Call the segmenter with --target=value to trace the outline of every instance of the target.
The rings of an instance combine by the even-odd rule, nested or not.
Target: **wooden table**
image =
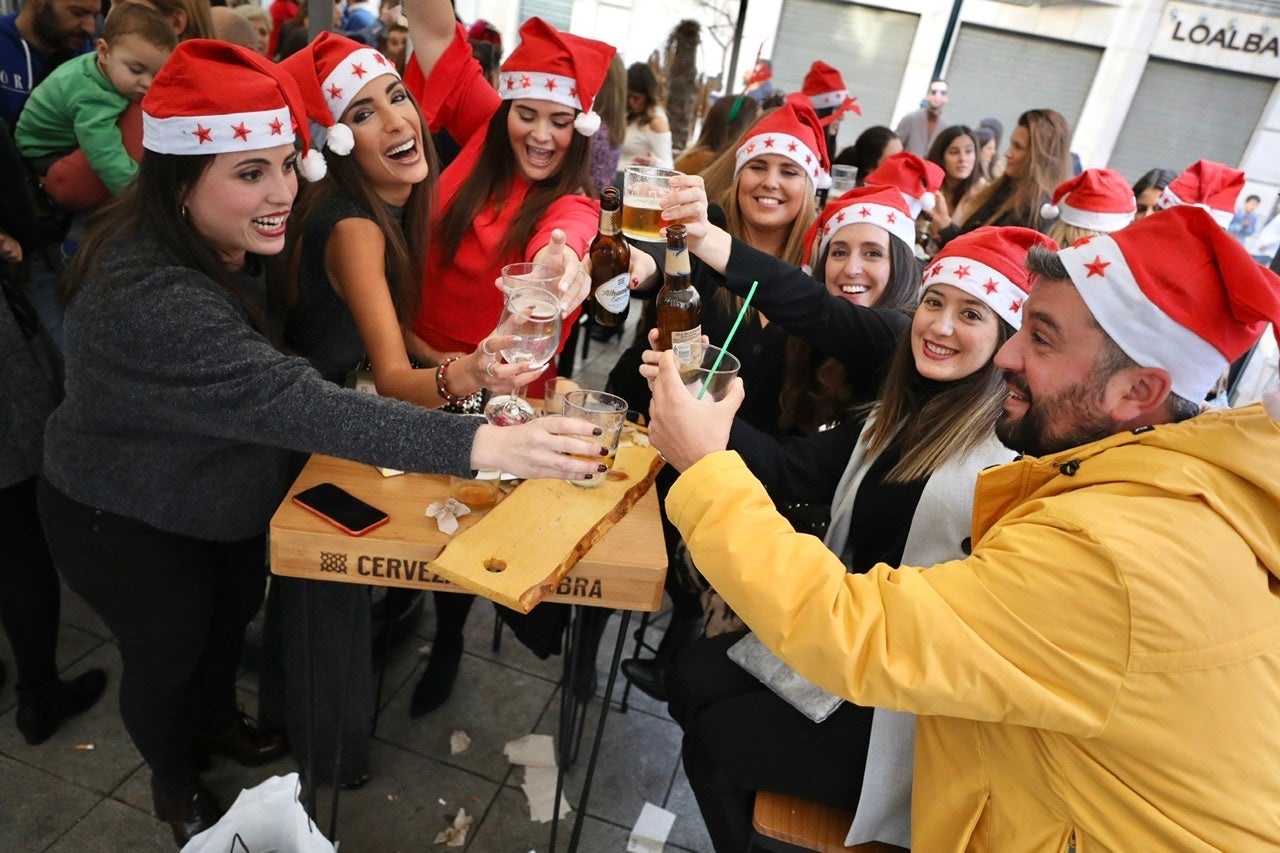
[[[436,575],[428,566],[450,539],[438,530],[436,520],[425,515],[426,505],[449,497],[451,479],[441,475],[407,474],[385,477],[371,466],[316,454],[311,458],[270,521],[271,572],[275,574],[314,580],[461,592],[468,591]],[[576,849],[631,612],[653,612],[660,608],[666,571],[666,553],[656,492],[652,487],[578,562],[546,601],[620,610],[622,614],[601,710],[568,850]],[[390,515],[390,521],[360,537],[352,537],[292,502],[292,495],[319,482],[331,482]],[[560,755],[555,803],[559,802],[564,770],[572,754],[569,743],[577,721],[585,717],[585,703],[577,703],[570,678],[578,651],[581,619],[577,617],[565,655],[558,747]],[[338,787],[335,783],[329,836],[335,836]],[[473,513],[460,519],[461,530],[478,523],[484,514]],[[559,813],[555,809],[549,847],[554,852]]]
[[[313,456],[290,490],[289,496],[320,482],[331,482],[389,514],[390,522],[360,537],[349,536],[286,498],[269,525],[272,573],[309,579],[460,592],[467,591],[434,574],[427,566],[450,539],[439,531],[435,519],[425,515],[426,505],[449,497],[449,477],[409,473],[385,478],[372,466],[325,456]],[[654,612],[660,608],[667,565],[656,492],[652,489],[580,560],[547,601],[633,611]],[[484,517],[475,512],[459,520],[464,530]]]

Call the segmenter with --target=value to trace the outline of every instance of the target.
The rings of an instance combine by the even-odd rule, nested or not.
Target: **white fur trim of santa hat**
[[[182,115],[159,118],[143,111],[143,137],[146,149],[163,154],[192,155],[250,151],[290,143],[295,139],[290,111],[284,105],[275,109],[215,115],[192,116]]]

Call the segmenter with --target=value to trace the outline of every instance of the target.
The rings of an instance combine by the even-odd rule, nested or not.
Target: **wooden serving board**
[[[540,479],[523,482],[473,526],[459,532],[430,564],[428,569],[466,589],[521,612],[527,612],[554,591],[573,567],[650,488],[664,462],[653,447],[630,446],[619,448],[614,466],[601,486],[585,489],[561,480]]]

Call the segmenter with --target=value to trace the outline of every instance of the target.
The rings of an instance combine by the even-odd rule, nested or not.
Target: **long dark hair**
[[[872,456],[895,442],[901,451],[900,459],[886,477],[886,482],[901,483],[915,481],[931,475],[949,460],[978,446],[992,434],[1006,394],[1003,372],[990,357],[984,366],[968,376],[945,384],[940,390],[938,384],[922,377],[915,366],[910,332],[899,339],[877,402],[864,407],[867,413],[875,412],[875,421],[868,432],[867,455]],[[995,352],[1016,331],[999,317]]]
[[[429,222],[439,170],[437,156],[424,118],[414,99],[409,95],[419,118],[423,150],[429,169],[427,178],[412,187],[401,218],[397,220],[387,204],[376,195],[370,182],[362,173],[353,153],[346,156],[327,153],[328,173],[323,180],[302,190],[292,218],[287,247],[288,271],[280,285],[284,308],[291,307],[296,300],[304,237],[303,224],[311,211],[325,199],[337,194],[345,194],[369,211],[384,236],[386,261],[385,272],[398,319],[403,327],[413,322],[421,302],[423,273],[429,238]]]
[[[1002,200],[981,222],[966,221],[963,228],[970,230],[981,225],[1014,224],[1039,230],[1042,223],[1041,206],[1052,194],[1055,188],[1071,175],[1070,131],[1066,121],[1060,113],[1051,109],[1032,109],[1020,115],[1017,124],[1028,132],[1028,148],[1021,176],[1015,178],[1006,173],[983,190],[973,201],[972,210],[979,211],[992,199]],[[1007,215],[1011,221],[1002,221]]]
[[[942,190],[949,210],[954,212],[959,204],[983,177],[980,167],[981,151],[977,136],[969,127],[962,125],[952,125],[943,130],[931,145],[926,159],[946,170],[945,153],[954,140],[963,135],[968,136],[973,143],[975,156],[974,167],[969,176],[962,180],[955,180],[948,174],[943,183]]]
[[[155,265],[176,264],[190,268],[217,282],[238,304],[255,330],[271,339],[275,340],[255,299],[246,292],[240,278],[231,271],[216,251],[196,232],[187,219],[183,197],[204,175],[216,155],[174,155],[144,150],[135,180],[116,198],[101,208],[88,225],[86,236],[67,269],[61,295],[64,304],[71,302],[102,267],[104,248],[119,240],[133,242],[148,232],[160,246],[154,261]]]
[[[824,426],[844,419],[861,401],[853,399],[848,370],[842,362],[818,352],[806,340],[792,335],[787,343],[785,380],[779,396],[780,417],[779,426],[784,430],[810,434]],[[916,305],[922,274],[919,263],[911,249],[896,236],[889,234],[890,278],[874,304],[875,307],[908,311]],[[825,284],[825,267],[830,246],[822,252],[814,273],[817,280]]]
[[[478,166],[465,179],[444,215],[437,235],[444,265],[450,266],[463,237],[490,200],[499,208],[504,204],[519,172],[507,130],[512,101],[505,100],[491,118],[486,131]],[[577,194],[593,195],[595,188],[590,176],[590,139],[575,130],[563,163],[559,171],[548,179],[534,182],[506,232],[499,251],[501,260],[522,255],[546,209],[559,197]]]
[[[888,127],[876,125],[866,128],[856,139],[853,145],[841,151],[833,163],[844,165],[853,165],[856,169],[856,186],[863,186],[867,175],[877,167],[890,141],[899,138],[895,132]]]

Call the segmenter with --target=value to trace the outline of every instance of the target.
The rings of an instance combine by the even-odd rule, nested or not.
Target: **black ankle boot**
[[[169,824],[175,840],[181,848],[195,835],[213,826],[222,815],[223,811],[210,791],[199,780],[175,792],[166,792],[159,789],[153,774],[151,781],[153,803],[157,817]]]
[[[410,714],[411,718],[419,718],[439,708],[449,697],[458,673],[462,651],[462,644],[452,645],[439,645],[432,648],[425,671],[415,686],[411,697]]]
[[[659,701],[667,701],[668,697],[666,681],[667,671],[675,654],[701,636],[704,628],[704,617],[700,614],[689,616],[673,616],[660,642],[654,657],[649,659],[634,659],[623,661],[621,667],[623,674],[635,688]]]
[[[56,731],[63,720],[81,713],[93,706],[101,696],[107,683],[106,673],[101,669],[94,668],[87,671],[68,682],[58,680],[53,687],[19,691],[19,703],[15,718],[16,725],[28,744],[37,745],[49,739]]]

